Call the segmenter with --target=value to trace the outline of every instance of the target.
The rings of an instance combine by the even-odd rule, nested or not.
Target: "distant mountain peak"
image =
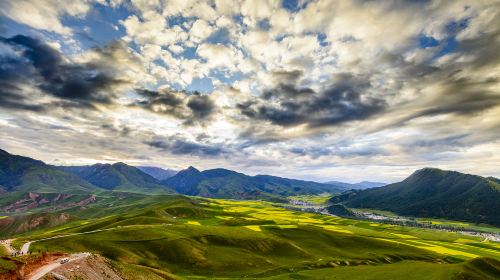
[[[137,168],[151,176],[160,181],[164,180],[173,176],[177,174],[178,172],[179,171],[167,168],[166,169],[158,167],[152,166],[136,166]]]
[[[196,168],[192,166],[189,166],[188,168],[181,171],[182,173],[182,171],[195,172],[197,173],[201,171]]]
[[[91,165],[93,167],[109,167],[112,165],[108,163],[96,163]]]
[[[437,172],[451,172],[453,171],[448,171],[437,168],[429,167],[425,167],[420,169],[419,169],[414,172],[414,174],[422,173],[426,172],[424,173]]]
[[[414,172],[408,177],[404,180],[408,180],[410,181],[434,178],[442,178],[450,176],[467,175],[471,175],[469,174],[461,173],[456,171],[448,170],[443,170],[438,168],[424,167],[426,168],[419,169]],[[476,175],[472,175],[470,176],[474,176]]]

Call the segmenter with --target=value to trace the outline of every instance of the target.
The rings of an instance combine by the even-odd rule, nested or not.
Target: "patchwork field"
[[[149,275],[147,279],[182,278],[207,278],[310,279],[374,279],[387,278],[402,279],[453,279],[466,275],[475,275],[481,279],[495,279],[495,273],[499,271],[500,243],[484,242],[480,238],[451,233],[345,219],[336,217],[288,210],[269,202],[189,198],[174,196],[145,197],[126,207],[117,202],[108,205],[105,211],[106,204],[100,204],[98,209],[89,208],[72,214],[73,220],[61,226],[41,229],[18,235],[14,247],[28,241],[38,240],[31,245],[31,251],[70,252],[94,252],[107,257],[125,275],[134,279],[141,275]],[[476,266],[488,268],[483,276],[477,273]]]

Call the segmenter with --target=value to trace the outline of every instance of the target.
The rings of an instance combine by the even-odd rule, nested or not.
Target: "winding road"
[[[61,258],[49,264],[43,266],[34,271],[32,274],[27,276],[27,280],[37,280],[41,278],[46,275],[46,274],[63,265],[65,264],[61,264],[61,260],[65,258]],[[66,263],[69,263],[73,261],[82,259],[86,258],[91,255],[89,254],[91,253],[76,253],[78,254],[73,254],[72,253],[70,257],[68,257],[69,261]]]
[[[18,251],[10,245],[14,239],[4,240],[0,240],[0,244],[1,244],[8,250],[9,254],[16,253],[25,255],[29,253],[29,249],[31,244],[35,242],[43,241],[74,236],[79,235],[90,234],[99,232],[108,231],[121,228],[134,227],[139,225],[128,225],[126,226],[118,226],[110,228],[77,233],[73,233],[61,235],[29,241],[23,244],[20,251]],[[39,268],[26,278],[29,280],[36,280],[41,278],[48,273],[57,268],[63,265],[59,262],[65,258],[60,258],[55,261],[43,266]],[[91,255],[90,253],[77,253],[71,254],[68,258],[70,262],[82,259],[87,257]],[[141,225],[142,228],[145,225]]]
[[[118,228],[127,227],[131,226],[118,226],[112,228],[95,230],[86,232],[66,234],[52,237],[44,238],[36,240],[29,241],[23,244],[20,251],[17,251],[12,245],[12,241],[15,239],[0,240],[0,244],[4,246],[9,254],[17,253],[20,254],[25,255],[29,253],[29,248],[32,243],[42,241],[61,238],[94,233],[113,230]],[[39,268],[26,278],[29,280],[36,280],[41,278],[48,273],[57,268],[63,265],[59,262],[65,258],[60,258],[55,261],[43,266]],[[68,258],[70,262],[88,257],[91,253],[77,253],[71,254]]]

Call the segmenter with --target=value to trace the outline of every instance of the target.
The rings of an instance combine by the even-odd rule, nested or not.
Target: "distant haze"
[[[146,166],[138,166],[137,168],[153,177],[158,180],[164,180],[173,176],[179,172],[171,169],[165,169],[156,167]]]

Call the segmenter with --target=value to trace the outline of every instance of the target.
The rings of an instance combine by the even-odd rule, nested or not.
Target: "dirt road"
[[[27,242],[25,243],[24,243],[20,251],[20,253],[24,255],[28,254],[29,249],[30,245],[33,242]]]
[[[59,262],[65,258],[61,258],[49,264],[42,266],[26,277],[26,279],[31,280],[37,280],[41,278],[48,273],[49,273],[53,270],[63,265]],[[72,254],[69,258],[69,262],[86,258],[91,255],[89,254],[91,253],[80,253],[76,254]]]

